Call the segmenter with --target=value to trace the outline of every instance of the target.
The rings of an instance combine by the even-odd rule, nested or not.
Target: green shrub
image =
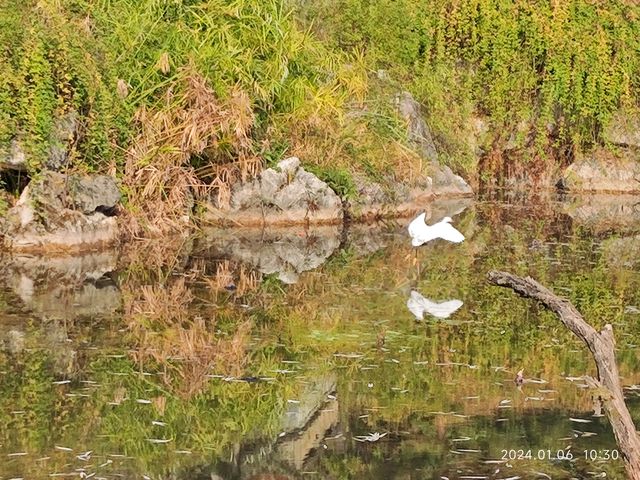
[[[587,0],[569,0],[564,2],[495,0],[314,0],[301,7],[309,19],[314,17],[317,32],[344,49],[364,49],[371,69],[387,69],[390,76],[412,91],[427,108],[431,119],[430,125],[442,143],[455,143],[468,117],[474,112],[489,117],[496,135],[505,141],[522,121],[532,124],[537,134],[545,137],[548,126],[553,125],[555,140],[561,143],[587,146],[598,140],[602,127],[622,102],[637,105],[640,74],[640,6],[635,2],[595,2]]]
[[[315,166],[311,166],[307,168],[324,182],[328,184],[331,189],[339,196],[343,199],[350,199],[356,197],[357,191],[351,173],[347,170],[341,168],[327,167],[322,168]]]
[[[24,142],[35,171],[48,152],[55,118],[73,109],[82,115],[82,131],[77,141],[75,158],[91,168],[104,168],[113,159],[121,160],[126,149],[139,132],[135,114],[141,106],[151,110],[165,110],[179,98],[183,69],[202,76],[220,99],[224,100],[237,91],[245,92],[256,117],[254,139],[259,142],[279,115],[306,115],[312,110],[339,108],[347,93],[341,83],[346,80],[337,67],[343,63],[340,53],[331,53],[296,25],[291,13],[280,0],[258,2],[247,0],[176,0],[171,2],[118,0],[99,2],[84,0],[63,0],[58,2],[6,0],[0,7],[0,39],[4,47],[0,52],[0,148],[6,150],[9,140],[17,136]]]
[[[6,149],[10,139],[18,137],[26,152],[30,168],[35,171],[48,153],[55,119],[73,110],[82,116],[82,126],[73,154],[88,164],[107,164],[116,154],[115,141],[119,130],[126,126],[114,88],[115,82],[110,76],[109,63],[104,61],[106,54],[83,17],[72,15],[54,2],[8,0],[0,5],[0,41],[4,47],[0,52],[0,148]]]

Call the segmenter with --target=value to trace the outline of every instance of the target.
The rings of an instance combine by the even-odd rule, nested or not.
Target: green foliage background
[[[531,123],[538,145],[546,143],[548,134],[559,144],[582,147],[601,141],[600,131],[620,104],[634,108],[638,101],[640,9],[636,2],[571,0],[564,1],[458,0],[319,0],[306,7],[306,18],[315,18],[319,34],[339,47],[364,49],[371,68],[385,69],[426,105],[431,119],[430,124],[444,145],[454,145],[471,112],[488,117],[494,139],[503,144],[522,121]]]
[[[379,132],[370,121],[362,129],[328,128],[357,104],[375,115],[378,100],[397,88],[410,90],[425,107],[443,160],[469,175],[478,174],[477,155],[465,141],[474,115],[487,120],[490,132],[484,147],[499,149],[512,140],[534,153],[514,160],[521,163],[553,147],[566,151],[602,143],[601,130],[618,107],[637,107],[640,66],[640,6],[631,1],[391,0],[315,0],[311,1],[187,0],[101,0],[5,0],[0,6],[0,153],[9,151],[11,138],[21,138],[35,171],[49,149],[54,119],[73,109],[82,115],[82,131],[72,150],[79,166],[98,169],[121,164],[124,151],[138,132],[133,113],[142,106],[159,109],[189,64],[204,77],[222,99],[236,86],[248,93],[256,118],[253,134],[254,150],[266,158],[282,152],[281,145],[319,143],[313,127],[293,133],[290,125],[313,119],[315,129],[328,131],[326,142],[340,143],[345,135],[359,137],[366,150],[350,144],[333,154],[343,160],[320,161],[309,147],[309,162],[335,169],[367,170],[367,165],[343,161],[351,155],[364,158],[389,157],[375,165],[373,175],[397,166],[385,145],[397,140],[397,131]],[[392,88],[373,73],[385,69]],[[118,83],[126,89],[118,95]],[[270,143],[279,145],[272,153]]]

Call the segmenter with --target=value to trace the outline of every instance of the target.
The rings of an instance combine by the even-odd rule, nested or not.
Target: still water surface
[[[449,214],[468,240],[458,245],[437,241],[412,250],[402,220],[365,227],[275,230],[267,232],[203,231],[194,239],[138,246],[133,252],[106,252],[75,259],[14,258],[4,263],[0,283],[0,478],[295,479],[299,478],[392,479],[625,478],[606,417],[594,416],[594,404],[581,376],[596,372],[584,348],[550,313],[504,289],[488,286],[486,271],[496,268],[532,276],[572,300],[592,324],[614,323],[623,385],[634,419],[639,422],[640,274],[640,223],[615,207],[598,216],[562,202],[448,201],[430,208],[432,221]],[[412,293],[425,301],[420,323],[406,305]],[[524,368],[525,383],[518,388],[512,379]]]

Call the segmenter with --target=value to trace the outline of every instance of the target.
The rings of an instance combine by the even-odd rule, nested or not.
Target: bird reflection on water
[[[455,299],[438,303],[426,298],[418,292],[413,289],[407,302],[407,306],[417,319],[415,320],[423,320],[425,312],[426,313],[438,319],[445,319],[449,317],[464,304],[461,300]]]

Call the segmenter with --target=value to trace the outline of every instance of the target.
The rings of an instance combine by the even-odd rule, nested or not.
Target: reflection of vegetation
[[[566,417],[587,415],[592,405],[589,393],[564,378],[594,372],[587,354],[551,314],[485,283],[484,271],[506,265],[543,281],[578,304],[590,321],[615,321],[621,372],[627,385],[640,383],[636,345],[640,327],[625,306],[640,305],[640,277],[623,265],[610,266],[597,241],[585,233],[558,232],[520,214],[514,219],[495,206],[467,215],[459,222],[469,241],[455,247],[437,242],[418,250],[419,274],[412,250],[401,237],[376,254],[362,255],[354,242],[322,269],[304,274],[298,285],[286,286],[268,275],[259,286],[255,277],[230,262],[216,263],[200,259],[184,267],[184,276],[171,276],[172,263],[155,264],[150,271],[132,269],[120,279],[126,302],[126,321],[109,327],[115,332],[108,340],[70,325],[69,339],[83,360],[72,383],[59,385],[51,351],[41,349],[40,326],[26,332],[29,349],[17,354],[0,353],[0,421],[10,428],[0,431],[0,455],[20,451],[30,452],[0,466],[0,476],[61,471],[71,458],[54,445],[94,451],[94,455],[125,454],[133,459],[112,464],[102,473],[155,474],[222,462],[236,454],[240,445],[276,439],[287,400],[298,400],[306,382],[329,369],[338,375],[337,395],[346,450],[330,448],[311,459],[313,469],[333,478],[380,478],[382,472],[423,471],[425,476],[444,475],[456,468],[477,469],[479,458],[495,458],[503,447],[556,448],[570,444],[578,449],[594,444],[609,449],[614,444],[603,419],[575,427]],[[459,298],[466,303],[448,322],[415,323],[405,304],[411,287],[436,300]],[[514,473],[534,467],[555,477],[569,471],[578,476],[594,466],[522,462],[514,466]],[[515,370],[524,367],[526,376],[544,378],[548,384],[526,384],[518,391],[512,381]],[[357,435],[389,431],[389,435],[377,444],[349,443],[349,433]],[[273,377],[270,381],[226,381],[217,376]],[[495,225],[509,224],[503,241],[495,241]],[[593,438],[570,438],[578,428],[599,434]],[[482,450],[480,455],[449,453],[456,447]],[[44,467],[33,462],[34,455],[52,457]],[[469,436],[472,440],[463,445],[452,445],[452,439]],[[615,473],[616,464],[596,467]],[[98,350],[86,350],[82,345],[96,345]],[[227,290],[230,280],[238,289]],[[384,347],[377,341],[384,334]]]

